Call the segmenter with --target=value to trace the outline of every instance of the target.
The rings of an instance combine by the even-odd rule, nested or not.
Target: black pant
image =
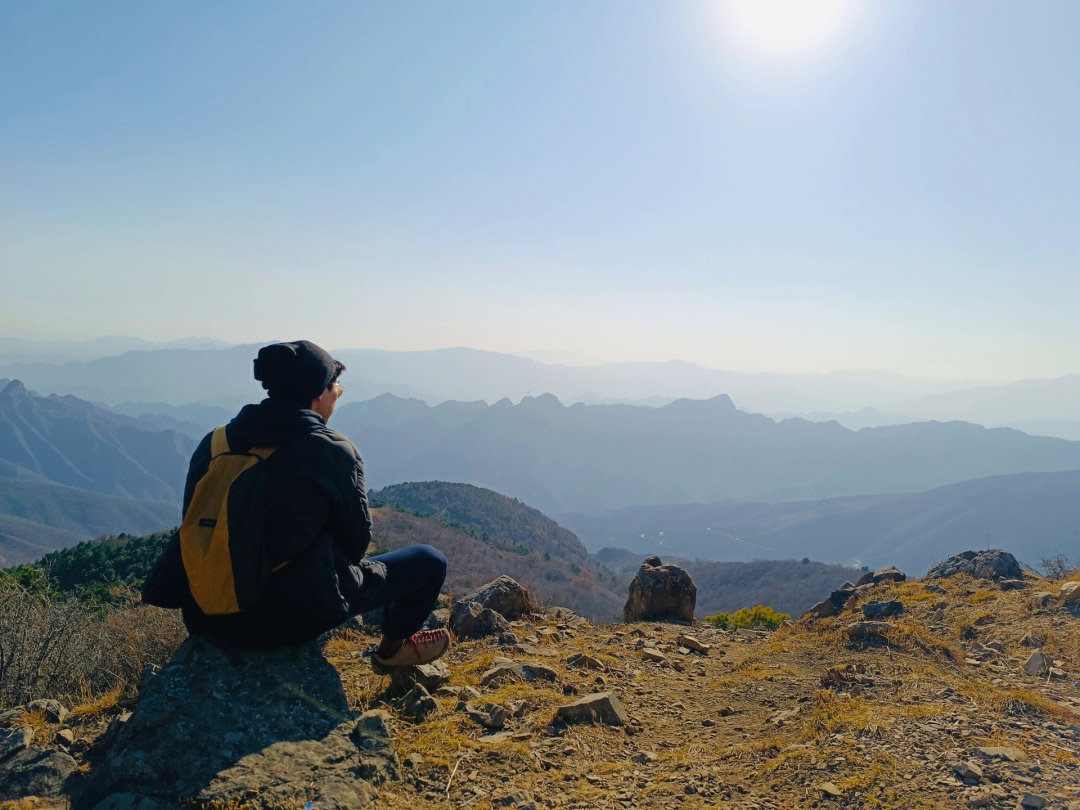
[[[447,561],[442,552],[428,545],[420,544],[365,558],[362,562],[363,582],[357,594],[348,596],[353,615],[379,608],[383,609],[382,632],[389,639],[398,640],[407,638],[420,629],[435,605],[446,575]]]

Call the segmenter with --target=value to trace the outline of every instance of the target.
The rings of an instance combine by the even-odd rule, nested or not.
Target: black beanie
[[[324,392],[345,367],[322,348],[311,342],[302,340],[292,342],[271,344],[260,349],[254,363],[254,378],[261,382],[269,397],[274,400],[300,404],[305,407]]]

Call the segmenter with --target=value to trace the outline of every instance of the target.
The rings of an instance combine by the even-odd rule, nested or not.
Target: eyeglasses
[[[340,397],[343,393],[345,389],[343,384],[336,381],[332,384],[332,388],[335,394],[335,396]]]

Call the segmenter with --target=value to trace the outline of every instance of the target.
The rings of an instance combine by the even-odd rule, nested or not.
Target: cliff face
[[[1018,807],[1080,807],[1080,587],[1033,578],[995,582],[961,575],[937,580],[883,581],[854,591],[834,617],[802,619],[773,633],[648,622],[599,626],[558,607],[514,620],[507,634],[456,643],[444,660],[447,666],[407,692],[372,672],[363,653],[375,639],[360,627],[337,630],[315,652],[315,666],[293,666],[296,684],[331,674],[330,682],[291,691],[268,685],[250,698],[269,710],[268,693],[278,709],[245,726],[243,689],[223,698],[205,677],[183,678],[166,668],[144,684],[139,700],[166,711],[161,694],[201,695],[233,712],[237,732],[261,745],[274,714],[329,712],[318,732],[331,738],[340,721],[355,724],[364,712],[377,711],[394,750],[383,747],[386,760],[401,763],[368,784],[379,808],[460,807],[578,808],[609,807]],[[43,708],[0,713],[7,728],[31,728],[32,743],[43,750],[66,747],[93,781],[106,766],[86,752],[110,748],[97,738],[122,708],[102,703],[62,717]],[[243,793],[223,777],[199,781],[215,788],[198,799],[242,800],[255,807],[303,806],[319,793],[318,807],[337,806],[320,779],[340,779],[330,755],[324,776],[314,775],[303,789],[288,780],[283,793]],[[249,764],[270,749],[251,743],[226,763],[229,778],[252,778]],[[190,742],[225,757],[222,738],[201,733]],[[243,666],[214,658],[216,671],[243,673]],[[348,755],[364,741],[350,730]],[[328,695],[321,709],[304,695]],[[176,797],[158,794],[155,799],[170,807]]]

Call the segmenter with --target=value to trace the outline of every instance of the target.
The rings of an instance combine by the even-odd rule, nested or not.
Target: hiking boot
[[[392,656],[385,659],[373,652],[371,658],[373,671],[379,672],[399,667],[412,666],[429,663],[441,657],[450,646],[450,636],[448,630],[442,628],[434,630],[421,630],[404,640],[400,649]]]

